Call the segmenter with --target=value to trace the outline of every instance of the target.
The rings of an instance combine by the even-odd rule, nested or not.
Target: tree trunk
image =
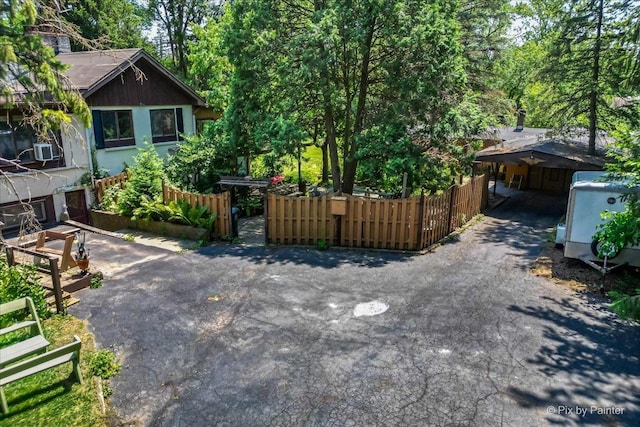
[[[335,122],[331,96],[329,89],[331,86],[330,74],[326,60],[320,71],[320,78],[324,85],[322,92],[322,98],[324,114],[324,121],[326,136],[326,143],[328,146],[331,162],[333,192],[339,192],[341,185],[341,177],[338,153]],[[319,46],[321,57],[325,57],[326,50],[324,44],[320,43]]]
[[[322,153],[322,175],[321,182],[325,183],[328,182],[329,176],[329,161],[328,144],[326,138],[325,140],[321,147]]]
[[[355,177],[357,169],[356,146],[357,135],[360,134],[364,126],[364,119],[368,92],[371,52],[376,24],[376,16],[371,16],[367,34],[363,48],[363,54],[360,73],[360,78],[358,90],[358,101],[354,123],[353,133],[349,141],[348,148],[345,140],[345,150],[346,154],[344,159],[343,178],[342,191],[348,194],[352,194],[355,183]],[[370,7],[368,13],[373,13]]]
[[[339,192],[341,185],[341,178],[336,137],[336,132],[333,114],[330,106],[325,106],[325,123],[328,147],[331,161],[331,165],[333,185],[334,192]]]
[[[598,12],[597,20],[596,37],[593,54],[594,58],[592,72],[592,81],[590,97],[589,116],[589,133],[588,152],[591,156],[596,154],[597,118],[597,107],[599,87],[600,69],[600,58],[602,38],[603,12],[603,0],[599,0],[597,14]]]

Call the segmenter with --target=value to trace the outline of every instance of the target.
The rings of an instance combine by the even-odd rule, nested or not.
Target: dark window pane
[[[118,113],[119,137],[120,139],[129,138],[133,138],[133,131],[131,121],[131,113],[128,111],[120,111]]]
[[[8,123],[4,122],[0,122],[0,157],[1,157],[7,160],[12,160],[16,159],[17,155],[13,142],[12,134],[12,130]]]
[[[33,147],[32,145],[35,139],[35,136],[33,130],[23,124],[17,122],[13,122],[14,130],[14,137],[16,145],[17,150],[20,160],[25,161],[29,161],[34,159]]]
[[[107,112],[102,112],[102,121],[105,140],[114,140],[118,139],[116,117],[115,112],[109,111],[105,111]]]
[[[153,137],[172,136],[176,136],[175,110],[171,109],[165,109],[161,110],[151,110],[150,115],[151,113],[152,135]]]
[[[5,223],[5,229],[19,228],[22,220],[25,216],[26,211],[25,206],[19,204],[1,208],[0,209],[0,220]],[[34,212],[38,221],[43,222],[47,220],[46,216],[45,201],[35,201],[30,204],[34,208]]]

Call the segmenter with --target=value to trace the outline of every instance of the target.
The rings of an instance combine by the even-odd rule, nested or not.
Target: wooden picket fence
[[[123,189],[128,179],[128,176],[126,172],[119,173],[120,174],[100,179],[95,181],[94,184],[95,194],[98,202],[102,202],[104,195],[106,189],[116,185]]]
[[[231,210],[231,204],[230,193],[226,192],[217,194],[197,194],[181,191],[172,187],[168,186],[163,183],[163,201],[165,205],[172,201],[185,200],[193,207],[200,206],[207,206],[211,212],[215,212],[217,216],[214,225],[214,231],[217,237],[224,237],[231,236],[231,220],[230,216]]]
[[[487,184],[486,175],[474,178],[464,185],[452,187],[440,195],[388,200],[374,200],[345,195],[340,201],[330,196],[316,197],[295,197],[279,196],[269,192],[267,200],[267,243],[286,244],[316,245],[320,240],[335,246],[356,247],[401,250],[419,250],[429,246],[442,239],[469,220],[486,206]],[[344,215],[333,215],[332,204],[345,203],[346,199],[346,211]]]
[[[231,236],[231,220],[230,216],[231,210],[230,192],[218,194],[195,194],[187,192],[183,192],[167,185],[163,182],[162,186],[163,198],[163,202],[167,205],[170,201],[187,200],[192,207],[201,206],[206,206],[217,215],[214,226],[214,231],[218,237],[224,237]],[[123,189],[128,179],[128,175],[124,172],[120,174],[95,181],[94,186],[96,196],[99,202],[104,198],[105,189],[116,185]]]

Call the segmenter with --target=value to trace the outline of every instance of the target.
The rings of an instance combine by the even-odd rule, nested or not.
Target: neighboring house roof
[[[540,141],[535,137],[506,142],[479,151],[476,156],[476,161],[487,162],[498,162],[507,164],[532,165],[550,168],[557,168],[578,169],[582,168],[593,169],[600,169],[606,164],[602,157],[587,154],[587,144],[581,141],[558,139],[549,139]]]
[[[543,128],[530,128],[526,127],[521,130],[517,130],[513,127],[504,127],[500,128],[491,128],[476,136],[477,139],[500,141],[500,142],[517,143],[515,142],[525,143],[536,142],[546,134],[549,134],[552,130]]]
[[[60,62],[70,66],[65,73],[74,88],[78,90],[85,99],[126,71],[134,66],[139,60],[143,59],[162,75],[168,79],[193,100],[193,105],[204,106],[206,101],[192,89],[184,83],[150,55],[140,48],[126,49],[64,53],[58,54],[56,57]]]

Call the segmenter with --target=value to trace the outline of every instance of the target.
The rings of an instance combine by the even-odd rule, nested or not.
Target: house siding
[[[144,76],[139,75],[130,67],[118,76],[86,98],[87,104],[93,108],[98,106],[109,107],[156,105],[190,105],[196,101],[189,96],[173,82],[145,60],[141,59],[135,65]]]
[[[35,170],[27,172],[10,174],[6,177],[0,177],[0,205],[6,205],[14,202],[31,200],[51,195],[53,202],[55,217],[57,221],[64,210],[65,198],[65,192],[82,188],[79,181],[82,176],[90,171],[89,158],[86,142],[83,137],[85,128],[74,117],[72,121],[73,126],[69,131],[61,133],[62,145],[67,166],[39,171]],[[12,185],[7,182],[10,178]]]
[[[105,111],[126,109],[131,110],[132,114],[135,145],[114,148],[96,149],[96,159],[99,167],[107,169],[111,175],[118,174],[124,170],[124,165],[132,166],[133,158],[137,153],[139,148],[143,148],[145,141],[151,143],[152,137],[150,111],[156,109],[182,109],[182,116],[185,134],[195,134],[192,106],[187,104],[177,105],[167,104],[169,105],[156,105],[131,107],[123,106],[94,106],[91,110],[96,110]],[[169,151],[176,146],[177,141],[172,141],[153,144],[161,158],[165,158]],[[95,136],[92,128],[87,131],[87,137],[91,145],[95,147]]]

